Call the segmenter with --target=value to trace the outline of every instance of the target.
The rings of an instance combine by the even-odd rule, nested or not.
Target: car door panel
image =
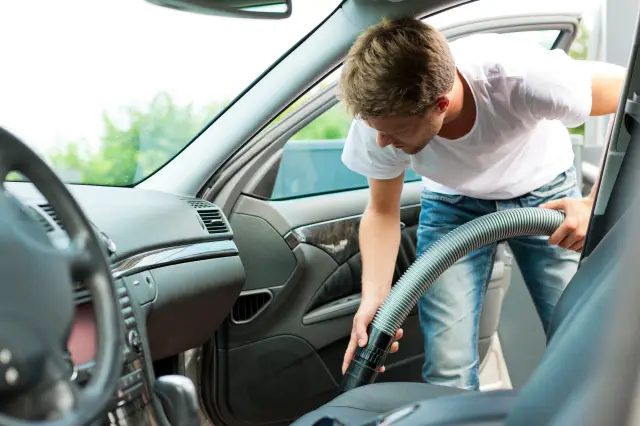
[[[243,196],[244,202],[238,204],[239,208],[231,212],[230,219],[240,252],[245,245],[252,248],[241,255],[247,274],[245,290],[268,289],[279,292],[269,310],[273,310],[282,292],[288,292],[288,287],[295,287],[301,292],[301,287],[311,288],[310,294],[298,294],[299,298],[294,308],[302,313],[296,320],[301,320],[306,314],[351,296],[359,296],[361,267],[357,235],[360,215],[352,216],[351,211],[363,211],[366,204],[366,190],[362,190],[348,198],[340,194],[332,194],[316,197],[316,202],[335,207],[325,210],[330,213],[326,220],[318,219],[319,209],[313,211],[313,218],[319,222],[294,227],[277,235],[278,242],[272,237],[277,231],[267,221],[256,216],[268,217],[277,215],[283,222],[288,212],[285,202],[271,202],[255,199],[248,201],[249,197]],[[404,223],[402,248],[398,257],[395,278],[410,265],[409,256],[415,259],[415,232],[420,207],[414,202],[402,207],[402,218]],[[279,259],[272,259],[272,251],[286,246],[289,253],[295,260],[294,268],[287,261],[285,270],[281,259],[289,256],[275,256]],[[262,225],[265,229],[246,226],[248,220]],[[414,198],[418,199],[419,183],[413,187]],[[347,212],[343,218],[334,217],[341,209]],[[336,206],[341,200],[349,203],[343,209]],[[311,284],[310,277],[319,276],[317,285]],[[259,323],[269,322],[265,312]],[[296,287],[296,281],[303,281],[303,285]],[[266,272],[279,267],[279,272]],[[300,221],[301,215],[297,211],[296,218]],[[271,210],[270,215],[263,212],[267,209]],[[276,322],[282,322],[281,316]]]
[[[299,208],[292,211],[291,200],[282,202],[260,200],[244,195],[229,218],[246,272],[245,290],[237,302],[230,320],[225,324],[224,338],[217,339],[216,356],[224,366],[225,376],[232,378],[226,385],[230,414],[242,423],[261,423],[285,421],[329,400],[334,396],[341,378],[341,363],[350,333],[352,318],[359,304],[361,287],[361,266],[357,235],[361,215],[352,215],[354,211],[363,212],[367,201],[367,190],[358,190],[346,197],[341,193],[323,195],[305,199],[305,203],[319,207],[306,209],[311,219],[305,219]],[[402,340],[402,350],[388,358],[387,370],[378,381],[420,381],[423,361],[423,342],[416,309],[404,324],[405,336]],[[394,283],[416,258],[416,233],[420,209],[419,204],[420,182],[406,184],[402,200],[401,219],[403,225],[401,241],[394,277]],[[480,346],[482,355],[488,350],[490,340],[482,338]],[[505,268],[497,261],[495,269],[504,280]],[[296,219],[290,226],[281,226],[292,213]],[[268,291],[272,297],[259,299],[260,291]],[[279,224],[280,232],[265,218],[270,218]],[[485,303],[490,307],[500,303],[496,300]],[[246,312],[243,318],[236,317],[236,312]],[[494,327],[495,319],[483,322]],[[492,335],[493,329],[480,334]]]
[[[326,281],[310,303],[309,311],[342,298],[346,298],[360,293],[360,278],[362,271],[359,251],[358,232],[361,216],[357,216],[309,225],[294,229],[285,237],[293,250],[297,244],[303,243],[312,245],[325,251],[338,263],[338,267]],[[401,241],[393,281],[395,282],[410,265],[415,258],[416,250],[416,232],[420,209],[419,204],[401,207]]]

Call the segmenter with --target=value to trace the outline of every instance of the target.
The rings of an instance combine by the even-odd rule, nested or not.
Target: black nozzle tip
[[[383,365],[387,355],[393,342],[393,337],[383,332],[372,326],[368,327],[368,342],[366,346],[357,348],[341,383],[338,394],[341,394],[357,387],[373,383],[377,377],[379,370]]]

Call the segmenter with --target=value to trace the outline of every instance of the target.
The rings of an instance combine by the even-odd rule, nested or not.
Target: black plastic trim
[[[361,298],[361,294],[356,294],[338,300],[312,310],[303,317],[302,321],[304,325],[310,325],[316,323],[330,320],[344,316],[353,315],[357,310],[360,304]]]

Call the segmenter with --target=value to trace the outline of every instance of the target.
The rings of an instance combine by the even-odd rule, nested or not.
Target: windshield
[[[46,159],[66,182],[118,186],[133,185],[159,169],[189,143],[212,118],[289,48],[330,14],[341,0],[312,0],[294,1],[292,17],[284,20],[237,19],[200,15],[159,7],[142,0],[19,0],[0,3],[0,37],[3,41],[3,68],[0,79],[0,125],[18,136]]]

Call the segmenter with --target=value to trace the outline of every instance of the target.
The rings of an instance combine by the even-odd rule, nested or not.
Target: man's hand
[[[367,329],[381,303],[378,299],[363,299],[359,308],[354,318],[350,341],[343,360],[342,370],[343,376],[346,372],[349,364],[352,359],[357,346],[363,347],[366,346],[368,340]],[[398,340],[402,337],[403,332],[400,328],[396,333],[395,340],[391,345],[390,353],[398,352],[399,346]],[[385,368],[383,365],[379,371],[384,372]]]
[[[566,217],[561,225],[549,238],[549,244],[555,245],[578,252],[582,250],[588,226],[593,205],[593,198],[589,196],[584,198],[575,199],[567,198],[551,201],[540,206],[540,207],[564,211]]]

